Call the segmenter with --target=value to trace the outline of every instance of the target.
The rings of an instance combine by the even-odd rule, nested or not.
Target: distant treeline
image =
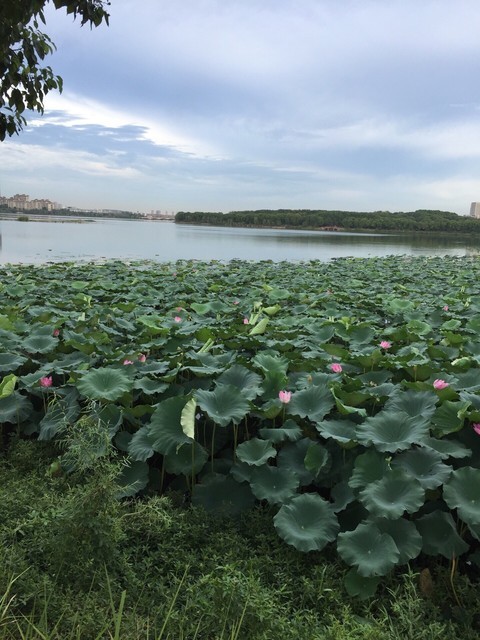
[[[142,215],[141,214],[129,211],[89,211],[87,210],[77,211],[69,209],[63,209],[47,210],[46,208],[42,209],[23,209],[11,208],[5,205],[0,205],[0,213],[31,215],[50,215],[72,217],[87,217],[110,218],[126,218],[141,219]]]
[[[225,214],[217,212],[177,212],[175,219],[175,223],[200,224],[234,227],[275,227],[297,229],[313,229],[371,231],[419,231],[471,233],[480,233],[480,220],[467,216],[460,216],[456,213],[436,210],[417,210],[413,212],[391,212],[387,211],[361,212],[317,210],[297,210],[282,209],[276,210],[234,211]]]

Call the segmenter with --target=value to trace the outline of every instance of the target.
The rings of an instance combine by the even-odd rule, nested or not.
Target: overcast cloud
[[[48,95],[44,117],[31,117],[26,131],[0,145],[0,186],[2,194],[27,193],[33,198],[48,198],[69,206],[150,211],[207,210],[224,211],[254,208],[311,208],[357,210],[409,210],[427,208],[468,213],[470,201],[480,200],[480,4],[475,0],[347,0],[112,0],[110,27],[82,28],[62,11],[48,10],[46,30],[58,47],[48,62],[64,79],[64,94]]]

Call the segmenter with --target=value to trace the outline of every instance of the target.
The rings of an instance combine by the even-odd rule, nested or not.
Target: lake
[[[219,260],[224,261],[232,259],[252,260],[295,261],[315,260],[326,261],[339,257],[369,257],[391,255],[434,256],[448,255],[453,256],[476,255],[480,253],[480,237],[477,241],[471,237],[428,234],[370,234],[274,229],[231,228],[187,225],[177,225],[172,222],[96,219],[72,222],[64,219],[54,222],[26,221],[0,220],[0,263],[41,263],[49,261],[70,261],[107,259],[173,261],[180,259]]]

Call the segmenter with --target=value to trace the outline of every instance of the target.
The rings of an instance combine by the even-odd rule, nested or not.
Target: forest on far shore
[[[421,231],[459,233],[480,233],[480,220],[469,216],[461,216],[453,212],[434,210],[418,210],[411,212],[391,212],[387,211],[359,212],[302,209],[298,210],[286,209],[273,210],[233,211],[228,213],[214,212],[177,212],[175,219],[175,223],[194,224],[201,224],[232,227],[268,227],[298,229],[344,231]]]

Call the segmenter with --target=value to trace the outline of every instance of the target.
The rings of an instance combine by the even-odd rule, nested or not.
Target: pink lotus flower
[[[249,324],[249,319],[245,317],[243,320],[243,322],[245,325]]]
[[[141,353],[142,354],[139,354],[138,358],[139,362],[140,362],[144,363],[145,362],[147,358],[145,354]]]
[[[180,323],[182,320],[183,319],[179,316],[175,316],[174,319],[174,320],[176,323]]]
[[[130,359],[126,359],[123,361],[123,365],[130,365],[134,364],[133,361],[129,360]]]
[[[449,309],[448,305],[444,305],[443,308],[444,311],[448,311]]]
[[[279,393],[279,399],[281,403],[286,404],[290,402],[292,393],[290,391],[282,390]]]
[[[47,388],[52,386],[52,376],[46,376],[41,378],[40,378],[39,382],[41,387]]]
[[[341,364],[339,363],[332,363],[330,366],[331,371],[335,373],[341,373],[343,369]]]
[[[433,385],[434,389],[439,390],[441,390],[446,388],[450,385],[445,380],[441,379],[436,379],[435,381],[434,379]]]
[[[233,303],[234,305],[238,305],[239,303],[239,301],[238,300],[234,300]]]
[[[392,345],[391,342],[384,340],[382,340],[379,346],[384,349],[388,349],[391,348]]]
[[[473,423],[472,426],[473,429],[477,435],[480,435],[480,423]]]
[[[53,330],[53,334],[51,334],[55,337],[58,337],[60,333],[60,330],[57,328]]]

